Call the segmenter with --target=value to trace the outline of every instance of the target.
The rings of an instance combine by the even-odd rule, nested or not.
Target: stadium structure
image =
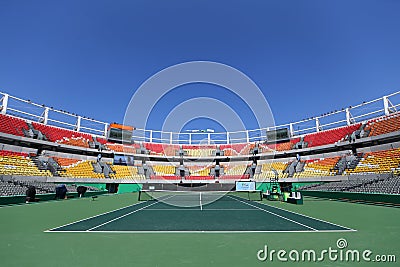
[[[334,191],[368,193],[400,194],[398,180],[400,157],[400,118],[398,98],[400,91],[387,96],[296,122],[265,129],[220,133],[203,132],[195,133],[178,133],[141,129],[114,123],[108,123],[31,102],[5,93],[1,93],[0,140],[2,147],[0,162],[1,196],[20,195],[26,187],[36,182],[42,193],[54,191],[48,183],[88,183],[102,184],[111,192],[118,192],[118,185],[137,184],[213,184],[233,184],[239,180],[257,181],[259,188],[268,189],[272,182],[306,191]]]
[[[2,237],[1,260],[4,266],[150,266],[257,266],[265,264],[286,265],[288,260],[281,262],[266,249],[294,249],[301,252],[290,263],[321,264],[328,266],[351,266],[358,264],[382,262],[395,263],[399,240],[400,168],[400,91],[382,97],[299,121],[273,127],[235,132],[216,133],[208,131],[178,133],[136,128],[132,125],[105,122],[40,104],[5,93],[0,93],[0,214],[2,225],[0,232]],[[318,258],[310,252],[330,247],[346,258]],[[371,251],[367,258],[361,251]]]

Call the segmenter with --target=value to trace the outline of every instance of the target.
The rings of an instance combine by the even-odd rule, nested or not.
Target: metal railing
[[[272,130],[287,128],[291,137],[301,136],[307,134],[354,124],[396,112],[400,105],[400,90],[393,93],[371,101],[361,103],[355,106],[351,106],[299,121],[266,128],[249,130],[244,131],[211,133],[212,132],[165,132],[157,130],[141,129],[134,129],[132,138],[134,142],[146,142],[176,144],[225,144],[242,143],[261,142],[267,139],[266,132]],[[29,100],[25,100],[0,91],[0,102],[1,114],[5,114],[44,124],[102,137],[107,137],[109,123],[104,122],[51,107],[34,103]]]

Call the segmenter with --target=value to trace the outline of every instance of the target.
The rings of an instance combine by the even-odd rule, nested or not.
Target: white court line
[[[124,206],[124,207],[113,210],[96,215],[83,219],[66,224],[47,230],[48,231],[52,231],[52,230],[60,228],[84,221],[94,218],[111,213],[117,211],[127,208],[135,206],[140,204],[144,204],[146,202],[139,202],[132,205]]]
[[[201,193],[201,191],[199,195],[200,205],[200,210],[203,210],[202,204]]]
[[[292,211],[277,207],[269,205],[265,203],[259,203],[261,204],[270,207],[274,208],[291,213],[308,218],[323,222],[329,224],[339,227],[340,227],[353,231],[357,231],[357,230],[347,227],[345,227],[341,225],[333,223],[309,216]]]
[[[294,212],[272,206],[262,203],[261,204],[302,216],[321,221],[322,222],[338,226],[346,229],[341,230],[316,230],[303,224],[303,226],[312,229],[312,231],[308,230],[293,231],[287,230],[280,231],[278,230],[254,231],[250,230],[248,231],[244,230],[234,231],[211,231],[207,230],[203,231],[91,231],[87,230],[79,231],[69,231],[53,230],[66,226],[100,216],[114,212],[120,210],[138,205],[147,202],[139,202],[132,205],[127,206],[87,218],[61,226],[53,228],[43,232],[74,233],[283,233],[322,232],[352,232],[356,231],[356,230],[328,222],[315,218]],[[229,197],[237,201],[256,208],[246,209],[203,209],[206,210],[225,211],[234,210],[241,210],[256,211],[261,210],[265,212],[269,212],[268,211],[231,197]],[[152,205],[159,203],[160,202],[156,202],[139,210],[144,211],[159,210],[163,211],[167,210],[186,211],[191,209],[145,209]],[[285,219],[290,220],[290,219],[280,216],[271,212],[270,213],[276,215]],[[99,226],[92,228],[94,229],[101,226]]]
[[[171,208],[159,208],[161,209],[155,208],[148,208],[150,209],[142,210],[143,211],[198,211],[198,209],[190,208],[175,208],[177,209]],[[253,208],[249,209],[248,208],[234,209],[217,209],[207,208],[203,208],[203,211],[259,211]]]
[[[247,205],[263,211],[271,214],[281,218],[292,222],[302,226],[310,229],[315,231],[319,231],[316,229],[306,225],[290,219],[285,217],[272,212],[266,210],[251,204],[245,202],[237,199],[230,196],[228,196],[228,197],[240,202],[241,202]]]
[[[74,231],[48,231],[50,230],[44,232],[53,233],[96,233],[119,234],[200,234],[204,233],[211,234],[224,234],[245,233],[243,234],[250,233],[326,233],[331,233],[354,232],[354,230],[321,230],[317,231],[311,230],[292,230],[294,231],[286,230],[281,230],[283,231],[275,230],[251,230],[223,231],[200,230],[196,231],[167,231],[163,230],[157,231],[150,231],[146,230],[142,231],[129,231],[131,230],[125,231],[86,231],[82,230]]]
[[[86,231],[90,231],[94,229],[98,228],[105,225],[120,219],[135,213],[139,211],[143,210],[149,207],[159,203],[158,201],[151,204],[141,208],[125,214],[123,215],[106,222],[91,228],[86,230]],[[170,197],[163,199],[165,200],[172,197]]]

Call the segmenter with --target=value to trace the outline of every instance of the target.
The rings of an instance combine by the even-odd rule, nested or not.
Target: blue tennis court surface
[[[181,201],[178,196],[170,196],[167,203],[157,200],[140,202],[123,208],[88,218],[49,230],[47,232],[93,232],[138,233],[154,233],[169,232],[173,233],[202,232],[218,233],[225,232],[314,232],[322,231],[327,232],[356,231],[349,228],[268,205],[264,202],[252,201],[236,196],[226,196],[222,199],[210,203],[202,202],[201,197],[191,198],[192,202],[198,201],[198,205],[190,205],[183,207],[172,205],[174,198],[177,198],[177,203]]]

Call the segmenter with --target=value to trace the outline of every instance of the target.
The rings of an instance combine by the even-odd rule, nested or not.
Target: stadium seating
[[[215,146],[208,146],[200,145],[202,146],[190,145],[183,145],[182,148],[185,153],[187,156],[198,157],[205,157],[212,156],[215,154],[216,148]]]
[[[301,178],[340,175],[376,174],[387,173],[400,174],[400,149],[391,149],[383,151],[369,152],[364,154],[350,155],[355,160],[347,160],[346,156],[312,159],[316,157],[305,155],[306,160],[301,160],[297,166],[292,153],[291,158],[282,159],[282,153],[274,160],[262,160],[258,162],[254,178],[259,180],[275,178]],[[218,145],[188,145],[165,144],[144,142],[129,145],[110,142],[101,137],[94,137],[90,134],[65,129],[23,119],[8,115],[0,114],[0,132],[20,136],[28,136],[26,131],[39,131],[51,142],[87,148],[96,148],[109,150],[118,153],[147,153],[154,155],[179,156],[177,151],[183,150],[185,156],[198,158],[214,156]],[[47,176],[56,176],[78,178],[144,179],[144,169],[139,166],[121,166],[103,162],[99,163],[93,160],[57,157],[53,157],[58,164],[57,169],[45,168],[38,163],[38,157],[22,153],[3,150],[0,154],[0,175]],[[395,113],[348,126],[339,127],[328,130],[308,134],[275,144],[258,144],[260,153],[292,150],[299,146],[302,141],[311,147],[333,144],[345,141],[347,137],[357,130],[362,130],[361,138],[367,136],[376,136],[400,130],[400,111]],[[186,179],[202,180],[214,180],[214,172],[215,162],[209,166],[201,163],[185,161],[185,168]],[[146,174],[152,179],[162,179],[177,180],[181,179],[176,170],[179,164],[173,165],[161,163],[153,162],[147,162],[150,168]],[[221,161],[222,170],[219,179],[248,179],[250,162],[237,162],[233,161],[229,164]],[[218,144],[225,157],[231,157],[251,154],[257,143],[242,143],[238,144]],[[135,164],[141,164],[139,159]],[[92,153],[91,159],[95,159]]]
[[[277,178],[287,178],[288,174],[283,171],[287,168],[288,164],[287,162],[264,162],[266,163],[261,163],[261,172],[255,174],[255,179],[268,179],[275,178],[277,175]]]
[[[179,145],[164,144],[150,143],[143,143],[143,145],[150,155],[172,156],[176,156],[176,155],[179,150]]]
[[[399,177],[389,177],[385,179],[378,179],[371,182],[367,182],[362,184],[359,186],[351,188],[349,188],[345,191],[353,192],[368,193],[373,193],[394,194],[400,194],[400,181]]]
[[[370,193],[396,194],[400,194],[400,180],[398,176],[393,176],[393,174],[378,174],[371,177],[364,177],[364,175],[359,176],[355,179],[350,180],[317,184],[303,186],[298,188],[299,190],[314,191],[322,191],[345,192]]]
[[[250,163],[249,162],[246,162],[242,163],[235,163],[225,164],[221,164],[224,168],[224,175],[240,175],[238,176],[245,174],[247,168]]]
[[[241,144],[232,144],[220,145],[220,150],[223,151],[225,156],[233,156],[249,154],[251,149],[250,146],[253,146],[254,148],[254,144],[250,144],[245,143]]]
[[[304,138],[304,142],[308,142],[308,147],[313,147],[330,144],[333,144],[339,141],[343,141],[346,136],[346,135],[350,135],[352,133],[356,130],[360,128],[361,124],[357,122],[357,124],[352,125],[328,130],[315,133],[307,134]]]
[[[0,180],[0,196],[8,196],[21,195],[25,195],[26,193],[27,188],[20,185],[11,181],[7,182],[3,181]]]
[[[248,174],[244,174],[240,175],[223,175],[218,178],[218,179],[225,180],[234,180],[249,179],[250,177],[250,175]]]
[[[194,165],[190,166],[185,166],[187,167],[189,171],[191,176],[209,176],[210,174],[210,172],[211,166],[203,165]]]
[[[0,114],[0,132],[1,132],[18,136],[24,136],[22,129],[28,130],[28,126],[24,120],[22,119],[6,115]]]
[[[214,176],[207,175],[205,176],[197,176],[189,175],[191,176],[187,176],[186,175],[185,180],[214,180]]]
[[[150,179],[157,180],[181,180],[181,177],[180,176],[172,175],[152,175],[151,174]]]
[[[288,142],[280,143],[279,143],[275,145],[275,149],[278,151],[285,151],[290,150],[294,147],[292,146],[297,143],[297,142],[299,142],[295,140],[299,140],[301,139],[297,138],[294,140],[292,140]]]
[[[60,166],[65,167],[69,167],[73,165],[78,163],[81,160],[69,158],[55,157],[53,157],[54,161],[55,159],[56,161]]]
[[[110,165],[110,166],[114,173],[112,173],[108,176],[113,179],[145,179],[144,175],[142,175],[138,174],[138,170],[136,166],[132,166],[114,165]]]
[[[98,142],[103,145],[107,144],[107,140],[103,138],[99,137],[96,137],[97,142]]]
[[[43,124],[35,122],[29,122],[34,128],[42,133],[49,141],[64,144],[89,148],[89,142],[93,142],[93,138],[91,134],[83,133]],[[349,135],[361,127],[361,122],[353,125],[341,127],[319,132],[304,135],[304,142],[308,143],[308,147],[313,147],[330,144],[342,141]],[[390,115],[371,120],[367,122],[364,131],[369,132],[369,136],[375,136],[400,130],[400,113],[397,112]],[[26,121],[23,119],[7,115],[0,114],[0,132],[6,133],[18,136],[24,136],[23,129],[28,131],[29,127]],[[179,145],[172,145],[146,142],[142,145],[153,155],[160,155],[175,156],[179,149]],[[216,145],[182,145],[183,150],[185,151],[187,156],[198,157],[209,156],[213,156],[216,149]],[[220,149],[224,152],[225,156],[245,155],[250,153],[255,145],[252,143],[244,143],[240,144],[228,144],[220,145]],[[139,144],[131,145],[133,146],[110,143],[104,138],[97,137],[96,141],[106,146],[107,149],[117,152],[137,153],[140,148]],[[264,153],[272,150],[281,151],[286,151],[292,149],[295,144],[301,139],[297,137],[285,142],[274,145],[268,145],[260,144],[260,148]]]
[[[93,141],[91,134],[82,133],[74,131],[46,125],[34,122],[32,122],[33,127],[41,132],[46,136],[49,141],[64,144],[83,147],[88,148],[89,146],[89,141]]]
[[[104,174],[102,173],[95,173],[92,164],[92,163],[96,161],[91,161],[81,160],[83,161],[78,161],[78,162],[67,167],[64,167],[62,171],[58,172],[61,177],[82,178],[105,178]]]
[[[400,159],[400,149],[389,149],[391,150],[373,152],[365,153],[364,156],[358,164],[355,169],[351,170],[346,170],[347,175],[348,174],[371,173],[384,173],[393,172],[399,169]]]
[[[28,153],[21,152],[17,152],[4,150],[0,150],[0,156],[16,156],[25,157],[25,158],[29,156]]]
[[[137,153],[137,149],[141,148],[140,147],[137,143],[137,145],[126,145],[111,143],[106,143],[106,147],[110,150],[115,152],[128,153],[136,154]]]
[[[366,131],[370,131],[370,132],[369,136],[375,136],[392,132],[400,130],[400,113],[397,112],[388,116],[385,116],[375,120],[371,120],[367,125],[365,128]]]
[[[0,175],[4,175],[35,176],[52,176],[51,172],[47,170],[39,170],[35,163],[30,159],[26,153],[21,153],[17,152],[17,153],[9,151],[1,151],[0,158]]]
[[[158,155],[164,155],[164,149],[163,144],[153,143],[143,143],[144,147],[151,153],[149,154]]]
[[[151,165],[156,175],[175,175],[176,173],[176,167],[172,165]]]
[[[59,175],[64,177],[87,178],[105,178],[103,173],[95,173],[92,164],[96,161],[92,161],[73,159],[67,158],[53,157],[63,169],[59,171]],[[110,168],[112,172],[109,174],[109,178],[114,179],[142,179],[146,178],[142,175],[139,175],[137,167],[135,166],[112,165],[111,163],[107,163]]]
[[[21,181],[0,181],[0,196],[16,196],[20,195],[25,196],[28,186],[35,186],[36,192],[37,194],[41,194],[54,193],[56,185],[55,183],[48,182],[26,181],[27,180]],[[73,184],[68,184],[70,185],[66,185],[68,192],[77,192],[77,185]],[[99,189],[87,185],[88,191],[99,191]]]
[[[314,160],[307,160],[302,172],[296,172],[294,175],[295,178],[305,178],[309,177],[326,176],[332,176],[336,174],[336,173],[333,169],[335,165],[341,157],[334,157],[330,158],[325,158]]]
[[[268,150],[275,151],[285,151],[293,149],[294,145],[300,141],[300,138],[294,138],[289,141],[281,143],[273,144],[264,145],[266,144],[260,144],[260,147],[263,148],[263,152],[270,151]]]
[[[179,150],[179,146],[178,145],[164,144],[163,146],[163,150],[162,154],[166,156],[175,156]]]
[[[363,184],[373,181],[373,179],[369,178],[367,179],[362,179],[347,181],[342,181],[325,183],[312,185],[310,186],[300,187],[299,190],[318,191],[332,191],[336,192],[347,191],[352,188],[354,188],[362,185]]]

